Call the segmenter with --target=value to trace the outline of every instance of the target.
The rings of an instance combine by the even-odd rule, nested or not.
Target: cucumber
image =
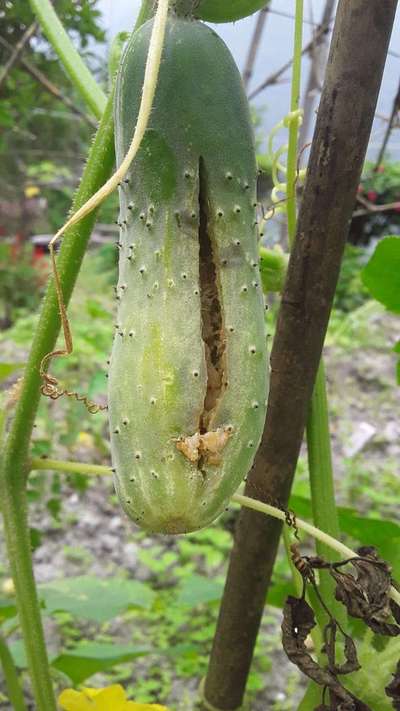
[[[109,375],[109,414],[115,487],[122,506],[131,519],[148,531],[175,534],[193,531],[208,525],[220,514],[250,468],[262,434],[266,411],[267,365],[264,307],[259,267],[255,212],[256,196],[256,161],[249,111],[238,71],[226,46],[210,28],[198,22],[171,16],[168,21],[158,85],[148,128],[131,170],[120,188],[120,237],[119,278],[117,288],[118,309]],[[129,146],[136,123],[152,24],[150,20],[132,36],[124,55],[117,80],[115,107],[116,162],[121,163]]]
[[[184,12],[191,13],[196,18],[215,23],[221,23],[235,21],[248,16],[263,8],[268,4],[268,0],[176,0],[175,5],[177,12]]]

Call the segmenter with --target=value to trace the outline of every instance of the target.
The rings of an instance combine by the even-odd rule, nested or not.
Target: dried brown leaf
[[[289,659],[305,674],[321,686],[330,690],[342,705],[343,711],[356,711],[355,701],[353,696],[341,685],[335,674],[328,669],[322,668],[310,655],[305,645],[305,639],[315,625],[315,617],[312,609],[303,598],[299,599],[289,596],[283,609],[282,636],[283,647]],[[331,704],[332,709],[341,708]],[[365,711],[369,711],[366,706]]]
[[[374,548],[370,547],[365,547],[358,550],[360,557],[350,561],[356,572],[356,576],[334,568],[330,571],[337,584],[335,593],[336,599],[343,603],[351,616],[362,619],[375,633],[390,636],[396,636],[400,634],[400,626],[388,622],[393,609],[389,595],[391,583],[390,567],[387,563],[379,558]]]
[[[338,626],[336,621],[332,618],[328,624],[324,627],[324,640],[325,638],[324,650],[327,655],[328,661],[328,669],[337,675],[348,674],[358,670],[362,667],[358,661],[356,645],[350,636],[341,631],[344,638],[344,651],[345,661],[339,665],[336,662],[336,650],[337,630]]]

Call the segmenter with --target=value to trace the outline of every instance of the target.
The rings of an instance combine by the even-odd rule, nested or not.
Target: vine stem
[[[142,3],[139,12],[136,24],[136,27],[139,27],[151,18],[154,14],[154,0],[142,0]]]
[[[103,466],[77,462],[64,461],[45,458],[33,458],[30,462],[30,470],[38,470],[67,471],[71,473],[99,476],[109,476],[111,473],[111,469]]]
[[[306,428],[309,473],[313,522],[336,539],[340,537],[340,529],[337,510],[335,502],[335,495],[329,422],[328,406],[325,371],[323,359],[321,359],[316,378]],[[330,601],[331,610],[342,626],[346,628],[346,616],[342,605],[335,600],[335,584],[327,571],[320,571],[319,582],[319,588],[322,598]],[[316,545],[318,555],[332,561],[336,559],[335,553],[320,541]],[[319,608],[320,623],[324,626],[327,621],[326,611]]]
[[[159,0],[158,7],[154,20],[146,63],[140,108],[134,133],[131,144],[125,157],[119,167],[103,186],[90,197],[67,221],[54,236],[49,245],[51,249],[54,244],[67,230],[89,214],[93,210],[100,205],[107,196],[117,188],[119,184],[125,177],[138,151],[147,127],[155,94],[159,72],[166,28],[169,4],[169,0]]]
[[[56,703],[51,679],[37,592],[34,578],[27,510],[26,482],[29,471],[28,461],[29,445],[40,396],[40,365],[43,359],[54,347],[61,326],[58,300],[53,278],[50,283],[44,300],[39,323],[34,336],[17,404],[15,415],[0,462],[0,491],[6,546],[15,588],[17,608],[25,647],[37,711],[56,711]],[[88,160],[72,206],[72,212],[79,210],[104,183],[111,173],[114,161],[113,95],[110,95],[97,134],[89,152]],[[69,302],[95,221],[95,211],[83,219],[78,227],[67,230],[58,259],[58,274],[65,306]],[[55,16],[56,26],[61,26],[60,33],[49,28],[48,23],[53,21],[50,15],[46,16],[50,40],[63,62],[66,50],[68,69],[75,58],[68,37]],[[32,0],[43,11],[47,4],[45,0]],[[80,78],[71,71],[71,79],[81,89]]]
[[[32,563],[31,546],[27,512],[26,480],[29,469],[27,465],[30,439],[40,396],[40,364],[44,356],[53,348],[60,329],[60,318],[54,283],[51,281],[44,300],[40,320],[33,340],[13,422],[3,452],[0,471],[0,489],[2,497],[2,510],[7,551],[15,587],[17,605],[37,711],[56,711],[56,704],[50,674]],[[74,208],[78,207],[101,185],[111,172],[114,160],[113,135],[112,99],[111,97],[90,152],[78,192],[74,200]],[[95,220],[95,212],[78,227],[69,231],[64,240],[59,257],[59,270],[65,302],[69,301]]]
[[[98,465],[94,466],[86,463],[41,459],[33,459],[31,462],[32,469],[39,468],[44,470],[55,469],[58,471],[73,472],[77,472],[89,476],[93,474],[111,476],[111,469],[107,467]],[[296,517],[296,525],[298,529],[302,530],[346,558],[358,557],[354,551],[323,531],[311,524]],[[234,494],[230,501],[273,517],[286,523],[286,513],[280,509],[252,498],[239,494]],[[400,592],[391,586],[390,593],[391,598],[400,605]]]
[[[0,659],[1,665],[4,675],[5,683],[9,701],[12,705],[13,711],[28,711],[25,702],[16,667],[6,641],[0,633]]]
[[[287,218],[288,226],[289,244],[292,245],[296,232],[297,213],[296,206],[296,186],[298,143],[298,132],[300,117],[298,112],[300,99],[301,77],[302,35],[304,8],[303,0],[296,0],[294,52],[291,92],[291,99],[289,121],[289,134],[287,164]]]
[[[96,117],[100,119],[106,107],[107,98],[78,52],[75,48],[56,13],[50,0],[30,0],[31,7],[37,18],[44,33],[57,54],[62,64],[76,89],[78,90],[85,102],[91,109]]]

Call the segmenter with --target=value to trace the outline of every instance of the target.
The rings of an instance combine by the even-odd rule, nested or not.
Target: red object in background
[[[42,258],[46,253],[45,247],[41,245],[35,245],[33,250],[32,261],[35,263],[37,260]]]
[[[378,166],[376,170],[377,173],[383,173],[385,170],[385,166],[382,164]]]
[[[367,192],[367,197],[369,201],[373,203],[376,202],[378,195],[375,191],[370,190],[370,191]]]
[[[394,208],[394,211],[398,213],[400,213],[400,202],[399,203],[398,202]]]

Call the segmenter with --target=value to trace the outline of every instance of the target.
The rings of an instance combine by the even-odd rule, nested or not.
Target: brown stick
[[[269,86],[277,83],[281,76],[291,67],[294,60],[290,59],[276,71],[270,75],[256,88],[249,94],[249,99],[253,98]],[[315,44],[323,35],[328,33],[329,29],[329,25],[321,25],[315,33],[311,41],[304,46],[302,50],[302,55],[306,54],[311,51]]]
[[[76,106],[71,99],[63,94],[58,87],[47,78],[45,74],[23,57],[21,57],[20,62],[31,76],[43,86],[45,90],[65,104],[71,111],[82,118],[91,126],[95,128],[97,127],[97,122]],[[2,37],[0,37],[0,43],[8,50],[12,51],[12,46]]]
[[[327,69],[310,157],[308,173],[298,220],[297,234],[289,265],[271,358],[271,385],[264,436],[246,487],[246,494],[264,501],[278,500],[286,507],[302,440],[309,403],[319,362],[362,167],[370,133],[396,8],[398,0],[340,0],[335,23]],[[236,709],[241,705],[280,536],[281,525],[270,518],[243,509],[239,516],[234,544],[205,686],[205,697],[208,703],[221,710]]]
[[[243,81],[245,89],[247,90],[250,80],[252,76],[255,62],[262,36],[269,8],[267,4],[265,7],[261,9],[257,16],[256,23],[250,44],[243,74]]]
[[[18,60],[24,48],[31,38],[36,31],[38,26],[35,20],[28,28],[27,28],[25,32],[12,50],[12,54],[0,72],[0,90],[2,85],[5,81],[8,75]]]
[[[364,198],[361,196],[357,196],[357,202],[364,206],[365,209],[360,209],[353,212],[352,218],[363,216],[367,214],[383,212],[389,211],[396,210],[400,208],[400,201],[390,203],[380,204],[377,205]]]

